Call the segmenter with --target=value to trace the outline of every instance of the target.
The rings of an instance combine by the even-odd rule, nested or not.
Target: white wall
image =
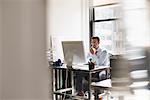
[[[0,15],[2,15],[2,23],[0,28],[2,28],[2,35],[0,41],[2,44],[0,48],[0,52],[2,49],[2,56],[0,59],[3,63],[2,64],[2,78],[0,78],[0,82],[2,82],[1,96],[2,100],[51,100],[49,94],[51,87],[49,87],[50,81],[50,77],[48,73],[48,66],[46,60],[45,52],[46,48],[46,18],[45,20],[46,15],[45,11],[46,7],[46,1],[44,0],[3,0],[3,2],[0,2],[2,8],[2,12]]]
[[[76,36],[80,36],[81,30],[81,10],[80,12],[81,8],[81,0],[50,0],[51,2],[50,7],[51,5],[51,10],[50,8],[51,14],[52,16],[50,17],[51,32],[52,33],[55,35],[63,35],[67,36],[66,35],[70,36],[70,34],[76,34]]]
[[[49,2],[49,21],[48,20],[49,26],[49,33],[52,34],[53,47],[54,53],[54,59],[57,60],[58,58],[62,58],[63,55],[62,54],[61,41],[64,40],[81,40],[85,41],[86,47],[85,46],[86,50],[88,48],[89,34],[89,26],[88,19],[89,21],[88,6],[88,0],[48,0]]]

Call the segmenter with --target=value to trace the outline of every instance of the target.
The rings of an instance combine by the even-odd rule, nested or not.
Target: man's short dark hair
[[[90,39],[97,39],[98,41],[99,42],[100,42],[100,38],[96,36],[95,36]]]

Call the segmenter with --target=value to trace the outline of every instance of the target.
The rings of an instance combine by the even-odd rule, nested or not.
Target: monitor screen
[[[66,64],[71,66],[72,64],[85,63],[86,59],[85,61],[85,55],[84,50],[83,41],[62,41],[62,45],[64,57],[64,59],[66,63]]]

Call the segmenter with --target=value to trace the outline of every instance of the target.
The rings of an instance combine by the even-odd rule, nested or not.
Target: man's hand
[[[94,48],[90,48],[90,52],[91,54],[95,54],[96,53],[96,49]]]

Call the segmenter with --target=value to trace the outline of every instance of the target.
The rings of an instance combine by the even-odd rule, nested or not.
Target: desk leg
[[[55,70],[55,90],[61,89],[60,88],[60,79],[59,74],[60,76],[60,70],[56,69]],[[56,100],[57,100],[61,97],[59,95],[55,94],[56,96]]]
[[[59,86],[58,84],[60,90],[62,87],[61,82],[62,84],[62,70],[58,70],[59,75],[58,73],[59,76],[58,77],[59,81]]]
[[[89,90],[88,97],[89,95],[89,100],[91,100],[91,80],[92,76],[90,72],[89,73],[89,77],[88,84]]]
[[[56,91],[55,90],[55,76],[54,78],[55,74],[55,70],[53,69],[51,69],[51,71],[52,75],[51,73],[52,79],[52,92]],[[55,97],[54,99],[55,95],[53,94],[52,93],[52,98],[55,100]],[[51,84],[50,83],[50,85],[51,85]]]
[[[72,91],[72,95],[74,95],[74,73],[75,72],[71,71],[71,83]]]
[[[57,86],[57,70],[55,69],[53,69],[53,80],[52,78],[53,82],[53,91],[56,91],[58,89]],[[53,93],[54,97],[53,96],[54,100],[58,100],[57,95],[58,94],[54,94]]]

